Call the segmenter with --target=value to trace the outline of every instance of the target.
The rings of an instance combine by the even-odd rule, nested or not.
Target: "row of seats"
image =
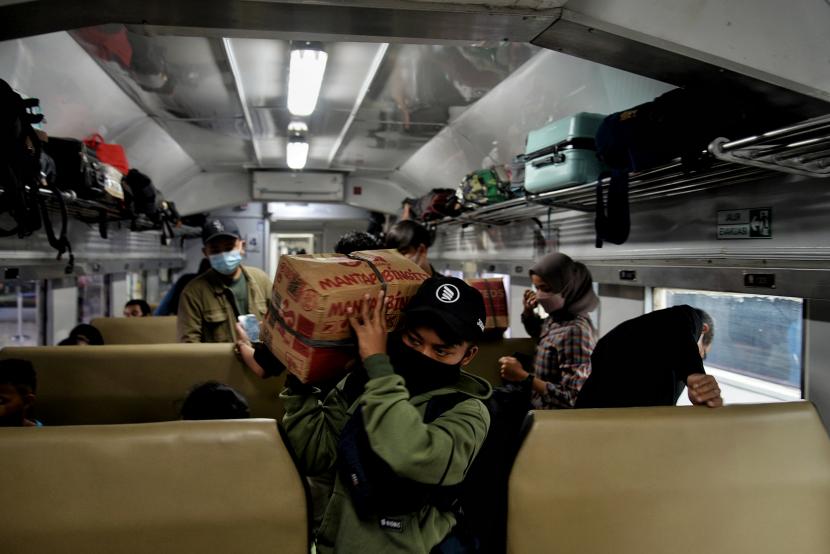
[[[178,342],[175,316],[140,318],[108,317],[92,319],[91,323],[102,333],[105,345],[171,344]],[[480,346],[480,352],[467,369],[484,377],[494,384],[500,384],[497,367],[494,362],[501,356],[519,353],[532,356],[535,351],[535,345],[531,339],[501,339],[494,341],[483,342]]]
[[[165,344],[178,343],[177,328],[177,318],[173,316],[159,316],[157,317],[104,317],[92,319],[89,323],[100,331],[105,345]]]
[[[509,482],[508,553],[515,554],[546,552],[593,554],[734,553],[738,552],[820,554],[830,553],[830,442],[811,404],[803,403],[727,407],[722,409],[666,408],[538,412],[518,456]],[[308,553],[308,502],[305,488],[273,420],[160,422],[155,424],[0,429],[0,518],[4,553],[88,552],[157,553],[247,552]]]
[[[0,358],[21,358],[31,361],[38,373],[38,393],[34,416],[48,425],[113,424],[167,421],[178,419],[180,405],[190,387],[197,383],[212,380],[228,384],[242,393],[248,400],[252,417],[280,419],[284,410],[278,397],[285,376],[264,380],[255,377],[236,357],[230,343],[215,344],[161,344],[52,347],[9,347],[0,351]],[[519,352],[533,352],[534,346],[530,339],[506,339],[498,342],[482,344],[480,352],[467,369],[496,385],[499,381],[497,359],[501,356]]]

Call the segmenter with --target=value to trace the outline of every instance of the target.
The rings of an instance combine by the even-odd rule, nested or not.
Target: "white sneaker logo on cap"
[[[460,298],[460,293],[458,289],[455,285],[451,284],[442,284],[437,288],[436,292],[436,296],[439,301],[449,304],[454,303]]]

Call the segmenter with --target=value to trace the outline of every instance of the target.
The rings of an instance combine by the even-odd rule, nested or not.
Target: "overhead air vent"
[[[253,171],[252,194],[254,200],[268,201],[307,202],[342,202],[344,198],[344,181],[343,174],[337,173],[305,172],[297,172]]]

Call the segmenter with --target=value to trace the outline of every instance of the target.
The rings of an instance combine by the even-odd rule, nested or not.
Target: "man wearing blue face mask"
[[[267,275],[259,269],[242,265],[245,252],[245,244],[236,225],[230,220],[210,219],[203,228],[202,236],[204,245],[203,252],[210,262],[211,269],[195,278],[185,287],[180,299],[178,313],[178,334],[180,342],[234,342],[236,338],[235,324],[239,316],[251,314],[261,321],[264,316],[272,284]]]

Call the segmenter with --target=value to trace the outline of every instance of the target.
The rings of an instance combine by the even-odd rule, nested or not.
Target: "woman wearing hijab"
[[[572,408],[583,385],[591,372],[591,355],[596,342],[595,329],[588,315],[598,304],[598,299],[593,290],[592,278],[586,266],[561,253],[554,253],[541,258],[530,270],[530,277],[536,289],[535,293],[529,290],[525,292],[522,321],[528,333],[538,344],[532,371],[528,372],[515,357],[503,357],[499,359],[501,377],[507,381],[532,381],[532,404],[537,409]],[[538,304],[549,314],[544,321],[532,311]]]

